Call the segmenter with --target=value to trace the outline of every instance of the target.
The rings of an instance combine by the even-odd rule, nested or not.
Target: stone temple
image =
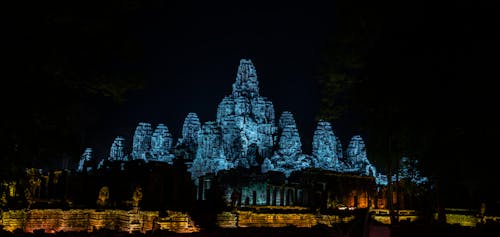
[[[286,111],[276,116],[273,102],[260,94],[256,69],[250,60],[241,59],[232,91],[219,102],[214,121],[201,121],[195,112],[188,113],[182,127],[181,136],[175,140],[166,122],[154,125],[146,122],[139,122],[129,141],[126,137],[117,136],[110,145],[107,157],[95,157],[95,150],[86,147],[74,169],[52,170],[44,172],[36,168],[28,169],[22,187],[17,180],[0,184],[0,190],[10,190],[0,194],[0,206],[10,203],[28,206],[27,210],[3,212],[0,223],[9,231],[19,228],[29,232],[38,229],[72,231],[90,230],[104,228],[130,232],[164,229],[182,232],[191,232],[197,229],[186,212],[193,214],[193,221],[213,220],[202,215],[217,214],[217,225],[221,227],[262,227],[331,225],[343,221],[346,215],[327,214],[340,208],[369,208],[382,209],[394,204],[401,208],[412,208],[422,201],[413,193],[429,181],[418,171],[418,161],[403,157],[397,172],[390,177],[379,172],[368,158],[364,141],[360,135],[354,135],[347,146],[343,146],[334,131],[332,124],[327,121],[318,121],[313,136],[311,155],[302,151],[302,141],[292,112]],[[387,186],[389,182],[397,187],[397,192]]]
[[[227,201],[231,203],[231,196],[239,196],[238,202],[260,205],[270,205],[299,204],[299,199],[306,203],[313,203],[311,196],[307,197],[304,180],[313,179],[320,183],[332,176],[344,174],[351,177],[368,178],[379,188],[388,185],[388,180],[407,179],[415,183],[424,183],[428,181],[415,169],[417,163],[403,157],[400,172],[390,178],[378,171],[368,158],[364,141],[360,135],[354,135],[347,146],[343,146],[334,131],[332,124],[327,121],[318,121],[313,137],[312,154],[305,154],[302,150],[302,141],[292,112],[285,111],[277,117],[272,101],[260,94],[257,72],[251,60],[241,59],[233,86],[232,92],[221,100],[215,113],[216,117],[214,121],[201,121],[193,111],[186,116],[180,136],[175,143],[168,127],[164,124],[153,125],[146,122],[140,122],[137,126],[131,142],[131,152],[127,153],[125,147],[127,143],[123,137],[116,137],[110,148],[109,156],[98,160],[93,160],[91,147],[86,149],[81,157],[77,171],[90,173],[93,169],[100,170],[119,167],[123,170],[129,162],[160,163],[171,165],[177,160],[182,160],[197,190],[197,198],[204,200],[215,184]],[[351,203],[357,203],[357,194],[351,194]],[[309,192],[318,185],[310,184]],[[340,191],[355,193],[360,191],[347,191]],[[323,185],[324,193],[327,188]]]

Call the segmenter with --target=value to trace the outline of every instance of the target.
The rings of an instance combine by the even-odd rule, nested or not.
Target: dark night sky
[[[130,94],[126,103],[109,111],[109,129],[95,134],[111,143],[114,135],[120,134],[128,137],[132,136],[137,122],[165,123],[176,137],[180,135],[183,119],[188,112],[196,112],[202,121],[214,120],[218,104],[224,96],[230,94],[240,58],[247,58],[252,60],[257,70],[261,95],[268,97],[274,102],[277,118],[282,111],[288,110],[294,113],[302,138],[305,150],[309,150],[319,104],[318,89],[316,80],[319,74],[320,49],[325,46],[331,16],[325,11],[316,11],[295,6],[284,7],[279,9],[265,9],[258,7],[210,8],[182,6],[174,9],[161,8],[149,10],[147,17],[137,27],[137,33],[145,46],[144,63],[147,76],[146,88]],[[344,134],[349,137],[354,134]]]
[[[87,43],[69,24],[63,23],[68,19],[86,20],[77,27],[105,28],[103,39],[118,44],[131,40],[136,51],[130,64],[121,64],[119,59],[108,64],[119,69],[140,71],[145,84],[144,88],[126,94],[126,101],[117,105],[108,100],[91,100],[88,104],[98,115],[95,124],[86,128],[85,146],[94,147],[97,154],[106,155],[115,136],[122,135],[130,142],[137,122],[163,123],[167,125],[176,140],[179,136],[183,121],[188,112],[196,112],[203,122],[215,119],[218,104],[224,96],[230,94],[240,58],[252,59],[257,70],[261,95],[268,97],[274,104],[277,117],[286,109],[294,114],[302,139],[304,151],[310,152],[312,135],[319,109],[319,88],[317,83],[323,51],[335,29],[334,12],[335,2],[325,3],[279,4],[244,1],[240,3],[174,3],[170,1],[110,1],[107,6],[87,2],[18,6],[7,25],[7,30],[13,30],[13,34],[6,34],[10,44],[6,44],[17,70],[15,74],[22,77],[23,66],[43,64],[46,55],[51,53],[49,45],[63,43],[69,52]],[[383,10],[388,13],[401,11],[400,18],[386,18],[387,22],[399,22],[400,32],[410,32],[406,44],[416,46],[402,60],[410,60],[412,65],[407,73],[416,77],[443,77],[454,85],[442,92],[440,103],[454,111],[462,111],[453,122],[464,124],[468,133],[467,146],[476,147],[467,149],[468,154],[477,152],[472,163],[470,155],[462,155],[456,160],[465,178],[480,174],[473,182],[480,183],[488,178],[484,171],[495,171],[494,167],[490,165],[498,153],[496,149],[496,117],[492,112],[499,109],[496,102],[497,86],[492,86],[498,78],[498,62],[499,14],[489,6],[458,1],[456,5],[413,3]],[[31,77],[27,87],[17,85],[2,95],[10,108],[17,105],[11,98],[38,99],[30,90],[38,90],[30,83],[37,81],[37,76],[27,74]],[[348,120],[333,122],[333,128],[345,147],[358,128],[351,127]],[[428,58],[424,52],[427,43],[434,42],[433,47],[438,50]],[[48,22],[53,20],[64,24],[53,28]],[[113,4],[117,5],[123,11],[113,10]],[[418,72],[421,64],[427,68],[422,72]],[[462,149],[464,144],[458,144],[457,150]],[[422,90],[422,98],[426,98],[426,92]],[[443,157],[454,162],[455,158]],[[128,3],[131,10],[126,10]],[[111,22],[111,27],[104,25]],[[415,25],[422,28],[413,29]]]

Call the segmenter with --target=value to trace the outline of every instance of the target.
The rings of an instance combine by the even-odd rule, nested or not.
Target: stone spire
[[[279,126],[280,134],[278,146],[278,150],[275,152],[270,161],[264,159],[263,165],[261,166],[262,172],[266,172],[268,170],[273,170],[282,172],[288,177],[292,171],[306,168],[310,166],[311,162],[310,158],[303,154],[302,153],[300,137],[293,116],[290,112],[286,111],[282,113],[279,122]]]
[[[340,142],[334,134],[332,127],[330,123],[326,121],[319,121],[316,129],[314,133],[312,147],[312,154],[315,160],[314,165],[317,168],[332,170],[336,171],[340,171],[344,168],[341,162],[342,150],[338,151],[339,147],[341,148]]]
[[[280,136],[279,140],[279,144],[278,153],[288,157],[289,156],[297,155],[302,153],[301,147],[302,147],[298,130],[295,124],[291,125],[286,125],[283,129]]]
[[[375,168],[368,159],[364,142],[360,135],[356,135],[352,137],[352,138],[346,150],[347,155],[346,164],[349,170],[356,173],[366,175],[370,175],[375,176],[376,172]]]
[[[124,150],[124,138],[120,136],[117,136],[112,144],[110,152],[109,159],[111,161],[126,161],[126,158]]]
[[[181,145],[185,146],[189,150],[194,152],[198,143],[198,134],[201,128],[201,124],[199,119],[196,113],[194,113],[190,112],[185,118],[182,130],[182,136],[183,137],[178,140],[178,146]]]
[[[82,172],[88,166],[88,162],[90,162],[92,158],[92,152],[93,152],[92,148],[86,148],[84,152],[81,156],[79,163],[79,165],[77,169],[78,172]]]
[[[292,113],[288,111],[284,111],[281,115],[279,121],[278,120],[278,125],[279,129],[283,130],[285,127],[289,125],[296,126],[296,123],[293,117],[293,115]]]
[[[170,150],[172,146],[173,140],[171,135],[168,129],[168,127],[161,123],[157,125],[156,129],[155,129],[151,138],[151,154],[153,159],[159,161],[169,161],[167,160],[170,156]]]
[[[279,121],[279,128],[280,132],[278,153],[285,156],[290,156],[302,153],[301,147],[302,147],[297,127],[292,113],[288,111],[284,111],[281,115]]]
[[[216,122],[221,127],[223,143],[224,154],[229,163],[235,166],[249,168],[253,166],[258,166],[262,161],[262,157],[270,157],[275,146],[276,142],[276,132],[274,108],[273,103],[266,98],[259,95],[258,81],[255,68],[250,60],[242,59],[239,66],[236,80],[233,86],[233,90],[232,94],[224,97],[218,106]]]
[[[145,160],[147,160],[147,155],[151,155],[149,154],[151,147],[151,139],[153,131],[152,130],[151,124],[149,123],[140,122],[136,128],[133,139],[133,143],[132,158],[134,160],[140,159]]]
[[[259,90],[257,76],[255,68],[251,60],[247,59],[241,59],[239,65],[237,74],[236,81],[233,85],[233,94],[234,98],[242,96],[251,98],[259,96]]]

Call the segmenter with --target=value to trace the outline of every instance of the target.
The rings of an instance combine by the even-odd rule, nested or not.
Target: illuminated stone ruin
[[[144,160],[146,161],[150,159],[151,153],[150,154],[151,146],[151,139],[153,131],[150,123],[148,123],[140,122],[136,128],[135,133],[133,138],[133,142],[132,159],[135,160]]]
[[[363,140],[360,135],[356,135],[352,137],[352,138],[346,150],[347,155],[346,166],[347,166],[346,170],[356,173],[368,176],[376,176],[376,170],[374,166],[370,162],[367,157],[365,145]]]
[[[326,121],[319,121],[316,129],[314,133],[312,147],[312,155],[314,159],[314,163],[315,167],[328,170],[341,171],[345,168],[345,165],[341,163],[342,161],[342,148],[341,144],[339,140],[335,135],[333,131],[330,123]]]
[[[125,139],[123,137],[117,136],[119,137],[116,137],[111,147],[109,158],[109,160],[114,161],[125,161],[128,159],[127,158],[124,151],[124,143]]]
[[[11,210],[5,211],[0,214],[0,220],[4,231],[14,232],[21,230],[28,233],[32,233],[38,230],[44,230],[45,233],[59,236],[59,232],[90,232],[103,229],[131,233],[145,233],[158,230],[166,230],[179,233],[191,233],[201,231],[187,213],[180,212],[168,211],[166,216],[160,215],[159,211],[125,210],[115,210],[77,209],[73,210],[51,209],[33,209],[31,210]],[[19,236],[19,234],[11,234],[7,236]],[[88,236],[80,233],[76,236]],[[93,233],[88,235],[95,236]],[[26,236],[32,235],[28,234]]]
[[[203,125],[198,138],[198,147],[194,161],[191,168],[192,176],[197,177],[203,176],[207,173],[215,173],[220,170],[225,170],[231,168],[230,164],[226,159],[223,152],[222,145],[222,137],[220,127],[214,122],[209,121]]]
[[[99,165],[98,163],[97,169],[101,169],[105,167],[105,162],[109,161],[110,162],[124,162],[128,161],[128,157],[125,153],[124,148],[125,139],[121,136],[117,136],[113,142],[110,149],[109,158],[100,160]]]
[[[108,205],[109,195],[110,195],[109,190],[110,189],[106,186],[103,186],[100,190],[98,195],[98,199],[97,199],[96,203],[98,207],[104,207]]]
[[[233,89],[232,96],[236,98],[242,97],[253,98],[259,96],[259,90],[257,77],[256,70],[254,66],[250,60],[242,59],[238,68],[237,76],[236,81],[232,86]]]
[[[158,124],[152,135],[151,140],[151,160],[172,163],[174,155],[169,152],[172,146],[173,140],[172,136],[169,131],[167,126],[163,124]]]
[[[288,177],[292,171],[299,170],[306,168],[311,167],[311,160],[309,156],[302,154],[302,145],[295,121],[291,112],[285,111],[282,114],[279,120],[279,137],[278,148],[269,161],[266,161],[266,166],[263,170],[270,170],[283,172]]]
[[[78,166],[77,171],[79,172],[86,171],[90,171],[92,168],[92,166],[88,163],[92,161],[92,148],[86,148],[84,152],[81,156]]]
[[[272,149],[275,143],[275,134],[277,129],[274,124],[275,116],[273,103],[266,98],[259,95],[259,91],[256,71],[250,60],[241,60],[238,70],[236,80],[232,87],[233,89],[232,94],[223,98],[218,107],[216,119],[217,125],[221,127],[223,140],[224,153],[228,161],[234,164],[235,167],[242,167],[247,168],[259,165],[255,157],[257,152],[261,156],[265,157],[272,154]]]
[[[376,172],[375,168],[368,159],[364,142],[360,135],[353,136],[345,151],[339,139],[335,134],[330,123],[326,121],[319,121],[314,132],[312,147],[312,154],[303,154],[301,139],[297,126],[292,113],[288,111],[283,112],[277,122],[273,103],[259,93],[259,84],[257,74],[254,66],[250,60],[241,59],[231,93],[223,98],[217,108],[215,121],[208,121],[201,123],[196,113],[189,113],[185,119],[182,129],[182,135],[174,146],[172,136],[168,128],[163,124],[158,124],[153,132],[151,124],[142,122],[137,125],[133,138],[131,154],[126,154],[124,150],[124,138],[118,136],[113,143],[108,160],[113,162],[117,161],[140,160],[146,162],[156,161],[172,164],[175,157],[182,157],[188,166],[189,171],[195,180],[204,175],[230,169],[241,168],[259,170],[263,173],[271,171],[283,172],[287,178],[292,172],[312,168],[357,175],[372,176],[376,178],[377,184],[386,185],[388,178],[382,174]],[[82,158],[80,163],[84,164],[89,161],[90,157]],[[426,179],[413,178],[412,181],[425,181]],[[79,164],[78,171],[83,171],[83,166]],[[102,168],[103,160],[98,164]]]
[[[194,154],[197,148],[198,140],[198,135],[201,128],[201,124],[199,119],[196,113],[189,113],[185,119],[184,122],[182,129],[182,137],[178,139],[177,145],[175,146],[180,147],[184,147],[188,153],[193,154]]]

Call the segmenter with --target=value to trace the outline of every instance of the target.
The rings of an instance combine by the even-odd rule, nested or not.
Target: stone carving
[[[142,199],[143,198],[142,187],[138,186],[134,189],[132,197],[132,204],[135,208],[139,207],[140,202]]]
[[[295,121],[291,112],[286,111],[280,116],[279,123],[279,134],[280,132],[278,147],[277,151],[275,152],[270,161],[272,165],[266,164],[264,168],[260,168],[269,170],[269,169],[282,172],[287,176],[293,171],[307,168],[311,166],[311,158],[303,154],[302,153],[302,146],[299,135],[298,130],[296,126]]]
[[[363,140],[360,135],[356,135],[352,137],[352,138],[348,146],[346,151],[347,155],[346,166],[347,164],[347,171],[357,173],[363,175],[376,177],[376,170],[374,166],[370,162],[367,157],[365,145]]]
[[[108,205],[109,195],[110,195],[109,191],[109,188],[107,186],[103,186],[100,190],[98,196],[98,198],[96,202],[98,207],[104,207]]]
[[[176,145],[172,148],[173,138],[165,124],[158,124],[153,133],[151,124],[142,122],[138,124],[133,139],[132,154],[125,154],[123,137],[117,137],[113,143],[108,160],[112,162],[120,160],[123,169],[124,162],[128,160],[130,155],[132,160],[156,161],[172,163],[175,156],[183,158],[187,165],[193,179],[197,178],[206,174],[234,168],[260,168],[262,172],[275,171],[283,172],[287,176],[294,171],[313,167],[321,169],[360,175],[374,176],[379,184],[387,184],[388,177],[377,173],[375,168],[367,158],[365,145],[360,135],[353,136],[344,154],[339,138],[335,136],[331,124],[326,121],[319,121],[313,137],[312,155],[303,154],[301,139],[292,113],[288,111],[283,112],[277,122],[275,118],[275,110],[272,102],[260,95],[256,70],[251,60],[242,59],[239,64],[235,82],[232,85],[232,92],[223,98],[217,109],[215,122],[207,122],[202,126],[196,113],[190,113],[186,116],[182,129],[182,135],[178,140]],[[91,150],[86,151],[80,161],[78,171],[82,171],[91,158]],[[106,158],[99,163],[98,168],[103,166]]]
[[[222,137],[220,128],[215,122],[209,121],[204,124],[199,134],[198,147],[194,161],[190,171],[193,177],[199,177],[204,175],[208,173],[215,173],[220,170],[223,170],[231,168],[230,164],[226,159],[223,152],[222,143]]]
[[[212,129],[220,130],[220,137],[218,131],[209,136],[205,131],[200,133],[199,146],[206,146],[206,144],[202,145],[202,141],[205,143],[208,136],[213,138],[211,143],[216,144],[221,144],[221,150],[217,151],[217,155],[212,154],[208,155],[205,148],[197,149],[196,157],[192,167],[192,174],[195,179],[199,174],[209,173],[213,173],[223,169],[229,169],[235,167],[239,167],[248,168],[258,166],[263,159],[259,157],[270,157],[275,143],[276,133],[277,129],[274,124],[274,108],[271,102],[264,97],[259,96],[257,78],[255,68],[250,60],[241,60],[237,75],[236,81],[233,85],[233,90],[232,94],[223,98],[218,107],[216,122],[210,125]],[[216,141],[213,139],[219,139],[222,141]]]
[[[36,200],[34,199],[39,198],[40,194],[41,180],[40,176],[41,176],[41,169],[30,168],[26,169],[26,170],[27,182],[28,180],[27,185],[25,191],[25,197],[28,203],[28,209],[30,208],[32,203]]]
[[[199,119],[196,113],[189,113],[185,119],[184,122],[182,130],[182,138],[179,138],[177,145],[178,146],[182,146],[186,148],[190,153],[194,153],[196,151],[198,142],[198,134],[201,128],[201,124]]]
[[[232,85],[233,89],[233,93],[232,93],[234,97],[238,97],[243,96],[252,98],[259,96],[259,90],[257,76],[255,68],[251,60],[245,59],[241,59],[239,65],[236,80],[236,82]]]
[[[124,138],[120,136],[117,136],[114,141],[111,147],[109,158],[110,161],[125,161],[128,159],[127,158],[124,151]]]
[[[92,167],[91,167],[89,163],[91,162],[92,158],[92,148],[86,148],[84,152],[81,156],[77,170],[79,172],[86,171],[90,171]]]
[[[217,111],[217,124],[222,127],[224,150],[225,148],[225,155],[230,162],[237,164],[237,166],[248,168],[259,165],[257,160],[254,159],[252,154],[253,150],[248,150],[252,146],[257,146],[259,155],[264,157],[272,155],[272,148],[275,143],[275,137],[276,129],[274,125],[274,108],[271,102],[264,97],[259,96],[258,89],[258,84],[255,69],[250,60],[241,60],[236,82],[233,85],[233,93],[229,96],[224,97],[220,104]]]
[[[341,162],[342,156],[341,145],[339,140],[334,134],[330,123],[326,121],[319,121],[316,129],[314,133],[312,147],[312,154],[314,158],[314,166],[318,168],[337,171],[342,171],[345,167]]]
[[[152,130],[151,124],[149,123],[140,122],[136,128],[133,139],[133,143],[132,158],[134,160],[138,160],[138,159],[147,161],[150,157],[151,156],[150,152],[151,146],[151,139],[153,131]]]
[[[172,163],[173,158],[174,158],[173,154],[170,154],[170,150],[172,146],[173,141],[172,136],[169,131],[167,126],[163,124],[158,124],[155,130],[152,135],[151,140],[151,160]]]
[[[127,210],[113,209],[104,210],[88,209],[72,209],[67,210],[59,209],[2,210],[2,225],[1,236],[110,236],[159,236],[156,234],[151,234],[151,230],[163,230],[171,233],[176,232],[178,236],[183,236],[188,233],[199,232],[200,228],[196,226],[193,220],[188,213],[167,210],[166,215],[162,215],[157,211],[153,211],[141,210],[136,212]],[[100,231],[98,232],[89,233],[93,231]],[[23,231],[26,233],[19,233]]]

